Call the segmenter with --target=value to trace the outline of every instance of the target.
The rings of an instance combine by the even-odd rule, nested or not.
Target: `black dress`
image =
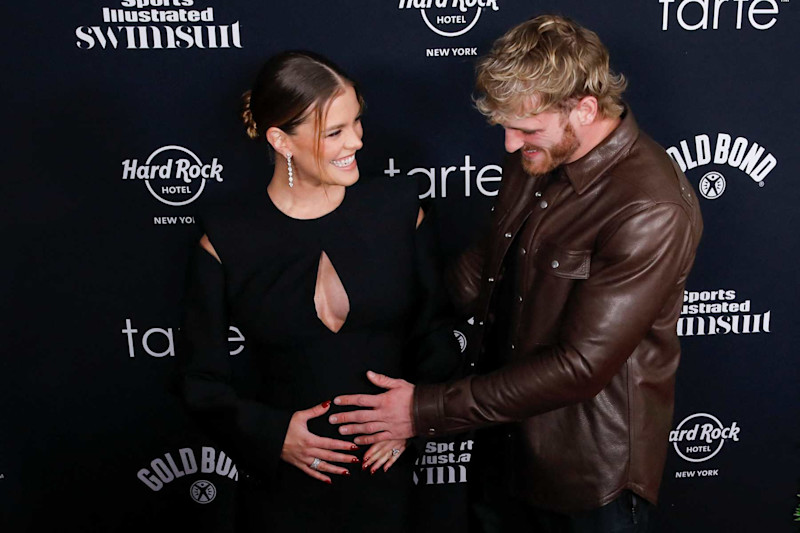
[[[340,394],[381,392],[364,377],[367,369],[416,381],[440,381],[451,375],[459,361],[450,323],[440,313],[444,301],[432,252],[433,236],[429,217],[416,229],[419,205],[413,182],[379,179],[350,186],[341,205],[331,213],[312,220],[293,219],[278,210],[266,194],[203,218],[204,228],[222,263],[198,246],[189,270],[182,356],[183,395],[190,411],[218,441],[239,467],[237,531],[409,531],[413,518],[411,491],[413,459],[410,448],[387,473],[362,471],[359,464],[350,467],[351,477],[332,475],[331,486],[314,479],[279,458],[290,418],[295,411],[309,408]],[[335,334],[317,317],[314,299],[317,271],[322,251],[327,254],[347,293],[351,309],[342,328]],[[230,322],[241,328],[252,356],[257,384],[254,393],[247,394],[233,383],[227,341]],[[325,416],[308,421],[310,432],[347,441],[326,418],[341,408],[333,405]],[[354,453],[360,456],[368,446]]]

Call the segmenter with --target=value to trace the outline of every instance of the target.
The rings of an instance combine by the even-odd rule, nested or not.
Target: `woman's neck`
[[[282,212],[291,218],[302,219],[312,219],[324,216],[335,210],[343,201],[345,194],[345,187],[341,185],[332,185],[319,182],[313,183],[306,179],[298,179],[295,175],[293,187],[289,187],[288,174],[284,169],[276,169],[267,188],[267,192],[273,204]]]

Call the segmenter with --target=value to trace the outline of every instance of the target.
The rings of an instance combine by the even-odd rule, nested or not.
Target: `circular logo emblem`
[[[160,202],[172,206],[184,206],[196,200],[202,193],[208,180],[222,182],[222,166],[216,157],[209,163],[203,163],[198,156],[188,149],[177,145],[168,145],[157,149],[143,162],[137,159],[128,159],[123,162],[122,180],[143,181],[151,195]]]
[[[704,198],[712,200],[720,197],[726,189],[726,181],[724,177],[720,172],[712,171],[705,174],[699,181],[699,191]]]
[[[462,353],[466,351],[467,345],[467,339],[465,335],[460,331],[454,329],[453,333],[459,344],[460,350]]]
[[[431,10],[430,16],[425,9],[420,9],[421,14],[425,23],[430,30],[439,35],[446,37],[457,37],[467,33],[476,25],[480,17],[482,10],[481,6],[464,12],[458,9],[441,9]]]
[[[215,499],[217,492],[215,487],[211,482],[204,480],[198,480],[191,485],[190,490],[190,495],[194,501],[200,504],[205,504],[209,503]]]
[[[723,447],[726,440],[739,441],[738,436],[740,429],[735,422],[726,428],[717,417],[707,413],[697,413],[687,417],[679,424],[675,430],[671,431],[669,439],[678,455],[686,461],[697,463],[706,461],[717,455]]]

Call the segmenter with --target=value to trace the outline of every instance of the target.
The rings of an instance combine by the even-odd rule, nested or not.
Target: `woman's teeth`
[[[332,164],[340,168],[344,168],[350,165],[354,162],[355,158],[355,155],[351,155],[351,156],[344,158],[336,160],[331,161]]]

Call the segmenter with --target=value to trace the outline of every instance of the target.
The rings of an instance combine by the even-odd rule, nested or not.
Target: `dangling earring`
[[[286,155],[288,172],[288,183],[290,188],[293,188],[294,185],[293,178],[292,153],[287,153]]]

